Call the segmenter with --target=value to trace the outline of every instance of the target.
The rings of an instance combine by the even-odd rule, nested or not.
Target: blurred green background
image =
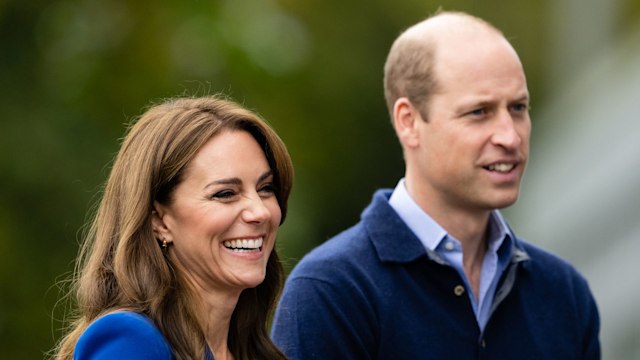
[[[307,251],[355,222],[377,187],[393,187],[404,172],[401,153],[388,119],[382,92],[382,67],[392,40],[404,29],[438,9],[469,11],[495,24],[511,39],[525,66],[532,95],[534,129],[532,171],[545,175],[546,159],[557,159],[558,152],[545,154],[543,149],[571,147],[573,130],[583,126],[585,119],[571,111],[604,96],[599,92],[581,95],[579,80],[601,68],[603,54],[622,63],[603,70],[605,80],[614,77],[606,71],[629,71],[616,76],[622,80],[636,79],[640,63],[639,48],[640,0],[462,1],[229,0],[135,1],[97,0],[40,1],[34,0],[0,0],[0,275],[0,357],[7,359],[39,359],[59,337],[61,309],[54,307],[61,295],[57,284],[69,276],[84,223],[109,170],[127,123],[152,102],[171,96],[224,93],[264,116],[286,141],[295,165],[296,177],[288,218],[279,235],[279,248],[289,270]],[[638,358],[640,320],[632,307],[620,309],[606,285],[610,277],[597,278],[596,260],[604,250],[596,239],[576,255],[585,237],[546,243],[539,236],[553,227],[552,222],[534,221],[556,198],[545,197],[547,187],[535,179],[525,185],[532,199],[548,200],[536,209],[535,200],[523,200],[507,213],[531,241],[541,243],[575,263],[591,282],[602,311],[605,358]],[[640,102],[631,90],[619,96],[630,109],[618,118],[637,120]],[[603,152],[610,143],[587,141],[575,145]],[[619,280],[622,287],[636,289],[631,295],[640,296],[638,279]],[[627,165],[639,164],[637,147],[627,150]],[[577,211],[589,205],[567,201],[567,208]],[[638,211],[634,208],[627,228],[635,229]],[[603,80],[584,85],[604,92]],[[554,175],[568,182],[573,175],[569,170]],[[596,191],[606,193],[616,187],[609,182]],[[635,184],[628,186],[632,198],[638,200]],[[620,131],[639,135],[639,126]],[[637,244],[637,236],[619,243]],[[575,99],[562,89],[574,89]],[[625,275],[633,268],[611,273]],[[609,223],[597,215],[603,228]]]

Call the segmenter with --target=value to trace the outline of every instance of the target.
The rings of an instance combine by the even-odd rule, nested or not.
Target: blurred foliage
[[[58,340],[63,307],[54,306],[60,295],[57,284],[71,272],[83,226],[96,200],[127,124],[152,102],[180,94],[201,95],[222,92],[260,113],[275,127],[289,147],[295,165],[296,179],[288,219],[281,231],[279,247],[289,269],[308,250],[355,222],[376,187],[393,187],[403,173],[402,156],[389,122],[382,93],[382,69],[389,46],[400,31],[440,8],[468,11],[484,18],[501,28],[521,54],[529,79],[534,105],[543,100],[540,83],[546,66],[544,54],[548,46],[546,17],[551,1],[514,2],[493,0],[424,1],[260,0],[189,0],[164,2],[104,0],[0,0],[0,170],[0,355],[8,359],[38,359]],[[638,16],[638,2],[627,1],[621,31]]]

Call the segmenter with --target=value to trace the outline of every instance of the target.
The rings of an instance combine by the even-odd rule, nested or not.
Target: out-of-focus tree
[[[164,2],[109,0],[0,0],[0,226],[0,355],[7,359],[40,359],[59,336],[64,306],[54,307],[61,295],[56,284],[71,272],[84,225],[109,171],[109,165],[127,125],[152,101],[181,94],[200,95],[223,92],[263,115],[283,137],[293,157],[296,175],[289,216],[280,235],[278,245],[290,268],[308,250],[356,221],[375,187],[393,187],[403,172],[402,157],[387,116],[382,89],[382,68],[390,44],[401,30],[440,8],[469,11],[491,21],[505,32],[521,55],[527,72],[535,110],[545,103],[545,77],[552,72],[553,30],[550,26],[549,9],[565,2],[446,1],[440,2],[409,0],[404,1],[280,0],[189,0]],[[625,32],[639,19],[637,0],[618,0],[621,26],[612,28],[614,34]]]

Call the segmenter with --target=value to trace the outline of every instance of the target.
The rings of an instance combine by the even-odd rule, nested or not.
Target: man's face
[[[416,151],[416,175],[414,179],[418,189],[417,197],[423,197],[442,210],[482,211],[509,206],[516,201],[528,156],[531,125],[528,111],[529,99],[525,76],[520,62],[513,48],[503,39],[496,36],[483,36],[472,42],[467,41],[450,42],[437,48],[434,67],[439,91],[430,98],[426,121],[418,121],[419,147]]]

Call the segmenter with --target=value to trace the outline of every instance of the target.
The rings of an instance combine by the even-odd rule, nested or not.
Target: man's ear
[[[152,231],[153,231],[155,237],[160,241],[167,241],[168,244],[173,241],[171,233],[165,223],[164,219],[165,211],[162,205],[155,200],[151,216]]]
[[[401,97],[395,101],[393,111],[393,124],[397,135],[403,147],[410,148],[418,146],[419,140],[418,124],[423,121],[419,112],[413,105],[407,97]]]

